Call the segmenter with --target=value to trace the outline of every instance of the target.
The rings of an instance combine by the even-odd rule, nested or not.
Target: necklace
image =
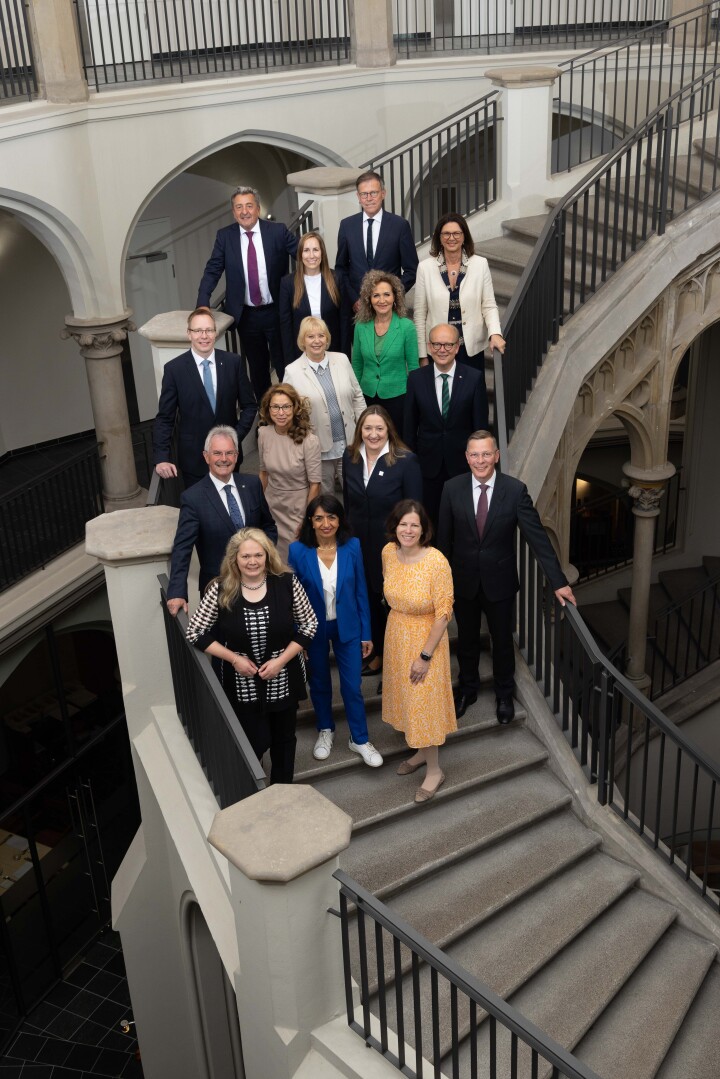
[[[328,545],[318,544],[318,551],[332,551],[336,550],[337,544]]]
[[[253,591],[261,589],[266,583],[267,575],[259,584],[253,585],[242,582],[242,588]]]

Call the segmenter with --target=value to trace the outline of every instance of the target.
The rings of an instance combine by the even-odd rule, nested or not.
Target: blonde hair
[[[241,573],[237,561],[238,552],[245,541],[255,541],[266,553],[266,571],[269,576],[280,576],[288,570],[282,561],[276,547],[262,530],[252,527],[246,527],[235,533],[229,540],[220,569],[219,578],[220,586],[218,598],[218,606],[228,609],[232,609],[241,593],[242,583]]]
[[[297,341],[298,346],[304,353],[305,349],[304,342],[308,334],[313,330],[324,332],[329,346],[331,336],[330,331],[325,321],[314,316],[307,316],[302,319],[300,324]]]

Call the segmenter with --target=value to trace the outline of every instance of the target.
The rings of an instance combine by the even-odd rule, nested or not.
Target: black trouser
[[[458,628],[457,653],[459,668],[458,688],[469,693],[477,693],[479,686],[479,674],[481,615],[485,614],[492,643],[493,674],[495,694],[499,700],[513,696],[515,662],[513,632],[515,624],[515,597],[494,602],[488,600],[480,586],[477,595],[471,598],[464,597],[456,592],[454,603],[454,610]]]
[[[279,382],[283,379],[285,368],[277,308],[273,303],[260,307],[244,306],[238,325],[242,352],[248,364],[249,376],[259,406],[262,396],[271,385],[270,366],[275,367]]]
[[[268,749],[270,750],[271,768],[270,783],[292,783],[293,779],[296,747],[296,731],[297,701],[279,711],[261,713],[247,710],[248,706],[234,700],[234,709],[259,761]]]

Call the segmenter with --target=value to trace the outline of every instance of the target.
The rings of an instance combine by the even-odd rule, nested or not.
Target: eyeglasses
[[[199,329],[190,328],[189,331],[192,334],[200,336],[212,336],[216,335],[216,329],[201,328]]]
[[[359,199],[364,200],[370,200],[376,198],[382,194],[382,189],[378,189],[373,191],[363,192],[357,192]]]
[[[290,404],[271,404],[268,409],[273,412],[290,412],[293,410],[293,406]]]
[[[456,347],[458,343],[457,341],[449,343],[445,342],[439,342],[429,341],[429,346],[438,351],[450,351]]]
[[[227,458],[232,459],[238,456],[238,451],[210,451],[210,456],[216,459],[223,459]]]
[[[464,239],[464,234],[461,232],[441,232],[440,237],[445,240],[456,239]]]
[[[476,460],[480,459],[485,460],[489,460],[494,458],[497,451],[486,451],[482,452],[468,452],[467,456],[469,460]]]

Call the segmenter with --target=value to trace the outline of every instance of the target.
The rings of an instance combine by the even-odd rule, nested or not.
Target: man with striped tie
[[[273,543],[277,543],[277,530],[258,477],[234,471],[238,453],[238,443],[234,427],[217,425],[208,433],[203,454],[210,473],[183,493],[178,524],[172,551],[167,607],[174,617],[180,609],[188,612],[188,573],[193,547],[196,548],[200,564],[199,585],[201,596],[209,582],[218,575],[228,542],[232,535],[243,527],[261,528]]]

